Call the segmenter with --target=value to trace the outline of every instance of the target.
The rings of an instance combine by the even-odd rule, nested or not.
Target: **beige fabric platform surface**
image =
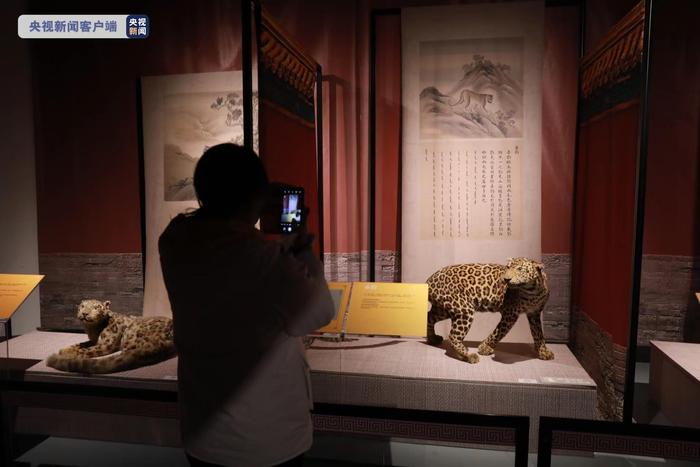
[[[700,428],[700,405],[698,401],[700,397],[700,344],[691,343],[656,341],[650,341],[651,350],[649,383],[650,387],[650,398],[673,424],[681,426]]]
[[[516,343],[501,343],[493,356],[481,356],[478,364],[469,364],[446,355],[447,343],[438,348],[425,343],[425,339],[396,339],[380,337],[346,337],[347,342],[332,342],[316,338],[307,353],[310,365],[315,371],[425,379],[440,381],[462,381],[504,384],[544,384],[550,386],[572,386],[595,387],[595,383],[580,365],[566,345],[558,344],[547,344],[555,354],[555,360],[545,361],[537,359],[532,344]],[[476,352],[475,343],[466,343],[471,345],[470,352]]]
[[[9,341],[9,354],[10,358],[37,359],[42,361],[29,368],[25,373],[24,380],[30,382],[42,382],[74,384],[156,390],[177,391],[177,358],[172,358],[157,364],[117,373],[102,375],[84,375],[62,372],[46,366],[45,360],[48,356],[62,348],[78,343],[86,341],[88,337],[84,334],[36,331],[13,338]],[[5,356],[5,352],[2,348],[0,355]]]

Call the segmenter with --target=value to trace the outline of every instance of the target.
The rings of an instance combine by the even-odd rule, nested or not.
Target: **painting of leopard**
[[[175,353],[172,319],[164,317],[146,317],[130,316],[110,311],[110,301],[82,300],[78,308],[77,317],[83,323],[89,340],[60,350],[47,359],[47,365],[62,371],[99,374],[116,372],[156,363],[172,357]]]
[[[440,345],[444,338],[435,334],[434,327],[436,322],[451,318],[451,330],[447,340],[459,359],[472,363],[479,362],[479,356],[475,353],[470,354],[463,342],[473,322],[475,312],[501,312],[501,318],[496,328],[478,347],[478,353],[482,355],[492,355],[495,347],[511,329],[522,312],[527,316],[536,351],[539,359],[548,360],[555,358],[553,353],[547,348],[542,330],[541,313],[549,297],[549,290],[543,264],[526,258],[509,259],[507,266],[496,264],[467,264],[448,266],[437,271],[428,278],[429,298],[432,307],[428,314],[427,336],[429,345]]]

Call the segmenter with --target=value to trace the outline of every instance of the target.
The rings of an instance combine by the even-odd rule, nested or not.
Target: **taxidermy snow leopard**
[[[123,315],[110,310],[110,301],[91,300],[82,300],[79,306],[77,316],[84,324],[89,341],[67,347],[52,355],[47,360],[47,365],[58,370],[83,373],[109,373],[122,371],[156,363],[172,357],[175,353],[172,319],[164,317],[143,317]]]

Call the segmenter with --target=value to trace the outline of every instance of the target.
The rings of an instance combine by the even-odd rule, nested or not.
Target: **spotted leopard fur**
[[[435,323],[445,319],[451,319],[451,329],[448,339],[450,346],[457,354],[458,358],[471,363],[479,362],[479,355],[469,352],[463,342],[473,322],[475,312],[501,312],[501,318],[496,328],[478,347],[478,353],[482,355],[492,355],[495,347],[511,329],[521,313],[525,313],[528,319],[530,328],[538,358],[545,360],[554,359],[553,353],[547,348],[542,330],[541,313],[549,297],[549,290],[543,264],[526,258],[509,259],[507,266],[496,264],[466,264],[450,266],[440,269],[428,278],[429,292],[429,300],[432,306],[428,314],[427,334],[429,344],[440,345],[444,339],[434,332]]]
[[[148,317],[128,316],[110,311],[110,301],[83,300],[78,307],[77,318],[83,322],[89,340],[60,350],[47,359],[48,366],[64,371],[84,373],[112,373],[155,363],[169,358],[175,354],[172,319],[164,317]]]

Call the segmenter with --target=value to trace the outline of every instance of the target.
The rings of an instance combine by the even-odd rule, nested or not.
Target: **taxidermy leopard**
[[[58,370],[83,373],[111,373],[156,363],[175,355],[172,320],[165,317],[143,317],[123,315],[110,310],[110,301],[84,300],[79,305],[77,316],[84,324],[89,341],[67,347],[52,355],[47,360],[47,365]]]
[[[549,290],[543,264],[526,258],[509,259],[507,266],[496,264],[467,264],[450,266],[440,269],[428,278],[429,292],[429,300],[432,306],[428,314],[427,338],[431,345],[440,345],[444,338],[435,334],[434,327],[436,322],[446,319],[451,319],[451,329],[448,340],[450,345],[460,359],[472,363],[479,362],[478,354],[470,354],[463,342],[473,321],[475,312],[501,312],[501,318],[496,328],[478,347],[478,353],[482,355],[492,355],[495,347],[514,325],[520,313],[525,313],[528,319],[530,328],[538,358],[544,360],[554,359],[554,355],[546,346],[542,330],[541,313],[549,297]]]

